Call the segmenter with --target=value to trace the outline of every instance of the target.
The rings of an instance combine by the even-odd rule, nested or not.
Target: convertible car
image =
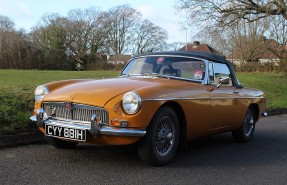
[[[31,120],[36,122],[40,130],[44,133],[48,143],[58,148],[73,148],[79,143],[85,143],[111,145],[122,145],[137,144],[140,158],[146,163],[157,166],[166,164],[171,161],[179,147],[185,147],[188,140],[225,132],[231,132],[235,141],[240,142],[247,142],[252,139],[256,123],[265,110],[265,100],[263,92],[258,90],[245,88],[239,82],[236,76],[231,63],[221,56],[207,53],[193,52],[158,52],[139,55],[132,58],[117,78],[96,80],[86,79],[78,79],[58,81],[38,86],[35,91],[35,110]]]

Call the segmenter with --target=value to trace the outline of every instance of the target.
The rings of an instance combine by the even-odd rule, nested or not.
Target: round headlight
[[[43,97],[49,93],[49,91],[47,87],[43,85],[38,86],[35,90],[34,95],[35,93],[35,100],[36,102],[40,101]]]
[[[129,92],[125,94],[122,99],[122,106],[124,110],[127,114],[135,114],[139,111],[141,107],[141,103],[142,101],[139,95],[135,92]]]

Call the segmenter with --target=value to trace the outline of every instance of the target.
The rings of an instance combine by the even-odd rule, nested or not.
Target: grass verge
[[[287,108],[287,73],[237,73],[240,82],[246,87],[251,87],[253,88],[262,90],[265,94],[266,99],[267,101],[266,106],[267,110],[282,109]]]
[[[10,134],[16,133],[20,130],[24,130],[33,131],[37,129],[35,124],[31,124],[29,117],[33,115],[34,97],[34,90],[38,85],[47,83],[53,81],[68,79],[81,79],[79,78],[98,79],[115,77],[120,73],[117,71],[51,71],[25,70],[0,70],[0,134]]]

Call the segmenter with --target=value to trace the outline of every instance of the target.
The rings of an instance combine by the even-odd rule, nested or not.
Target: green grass
[[[36,129],[35,124],[31,124],[29,117],[33,114],[34,96],[33,92],[38,85],[53,81],[68,79],[79,79],[81,78],[98,79],[115,77],[120,73],[117,71],[49,71],[27,70],[0,70],[0,134],[5,134],[14,133],[18,130],[26,129],[31,130]],[[267,110],[276,109],[287,108],[287,74],[279,73],[280,74],[274,73],[238,73],[238,77],[240,81],[244,86],[259,89],[265,92],[267,101]]]
[[[1,90],[5,90],[13,88],[13,91],[18,90],[29,90],[29,91],[34,88],[40,84],[48,83],[48,82],[60,80],[70,79],[74,79],[89,78],[96,79],[116,77],[119,73],[118,71],[49,71],[29,70],[0,70],[0,78]]]
[[[265,94],[265,95],[267,102],[266,104],[267,110],[287,108],[287,74],[285,73],[237,73],[239,80],[245,87],[249,87],[262,90]]]
[[[31,130],[36,129],[35,124],[31,124],[29,117],[33,115],[34,97],[34,90],[38,85],[54,81],[68,79],[81,79],[79,78],[98,79],[115,77],[120,73],[117,71],[54,71],[24,70],[0,70],[0,134],[5,134],[14,133],[20,130],[26,129]]]

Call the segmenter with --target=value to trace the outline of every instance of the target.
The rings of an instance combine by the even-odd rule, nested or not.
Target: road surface
[[[121,147],[108,147],[88,145],[79,145],[75,150],[64,150],[56,149],[49,145],[45,144],[31,145],[5,149],[0,150],[0,185],[25,184],[174,184],[193,184],[197,185],[202,184],[269,184],[287,184],[287,115],[279,115],[262,118],[256,127],[254,138],[251,142],[243,144],[236,143],[233,141],[230,133],[215,136],[191,142],[187,151],[177,153],[175,159],[171,164],[161,167],[152,167],[147,165],[140,161],[135,146]]]

